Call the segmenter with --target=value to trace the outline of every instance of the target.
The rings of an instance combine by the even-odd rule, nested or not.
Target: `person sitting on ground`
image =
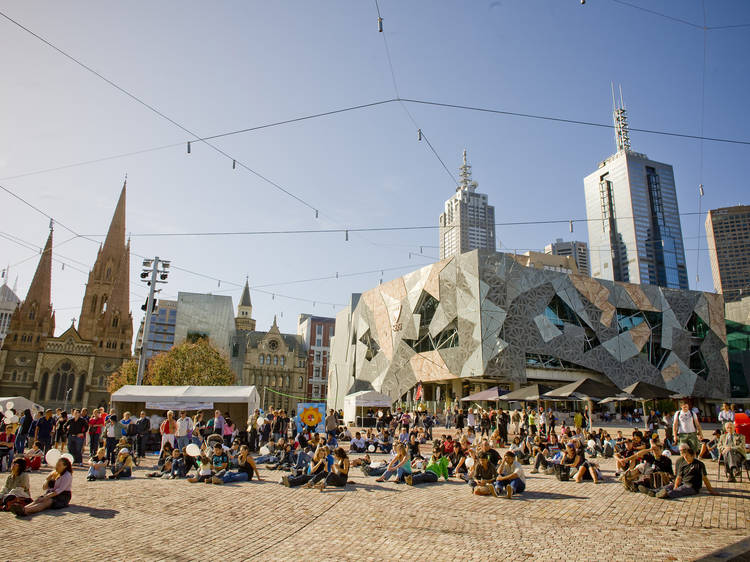
[[[397,477],[397,483],[401,483],[405,481],[405,477],[411,473],[411,465],[409,459],[408,450],[405,444],[399,442],[394,447],[396,454],[390,462],[384,474],[377,479],[376,482],[387,482],[391,476],[396,475]]]
[[[273,463],[268,463],[267,469],[272,470],[282,469],[285,470],[291,470],[291,467],[295,465],[296,461],[292,443],[284,443],[275,455],[278,460]],[[283,443],[283,439],[279,441]]]
[[[319,449],[322,449],[322,464],[318,463],[320,466],[311,467],[312,476],[305,486],[307,488],[311,488],[326,478],[333,468],[334,458],[329,447],[326,444]]]
[[[706,459],[717,460],[719,457],[719,440],[722,434],[721,430],[716,429],[712,435],[712,439],[702,439],[700,450],[698,456],[699,459]]]
[[[515,436],[512,441],[508,449],[513,452],[519,462],[526,462],[530,456],[524,451],[524,447],[519,436]]]
[[[389,430],[385,430],[382,432],[382,436],[379,436],[377,445],[383,453],[387,454],[391,452],[393,445],[393,439],[390,434]]]
[[[211,483],[211,479],[213,475],[210,458],[206,452],[201,454],[200,461],[200,466],[197,470],[196,474],[187,478],[187,481],[191,483],[198,483],[202,482],[207,483]]]
[[[318,484],[317,486],[322,493],[325,490],[327,486],[344,487],[346,486],[348,479],[348,474],[350,467],[350,462],[346,453],[341,446],[334,451],[334,457],[335,461],[332,467],[325,479]]]
[[[447,435],[441,444],[442,448],[442,451],[445,456],[449,456],[453,454],[455,446],[455,443],[451,435]]]
[[[464,447],[461,442],[454,441],[453,453],[449,454],[449,473],[451,476],[460,477],[466,479],[466,475],[468,474],[468,468],[465,463],[468,452]]]
[[[698,494],[704,484],[711,495],[718,495],[717,491],[713,489],[708,479],[706,469],[704,463],[696,458],[695,453],[691,446],[686,442],[682,442],[679,447],[681,458],[677,461],[675,469],[676,477],[673,483],[668,484],[657,491],[654,495],[661,499],[670,499],[684,497]]]
[[[241,445],[239,449],[238,460],[238,470],[235,472],[226,471],[221,477],[223,483],[242,482],[252,480],[253,474],[257,475],[258,482],[261,478],[257,466],[250,455],[249,449],[247,445]]]
[[[594,458],[598,455],[602,455],[604,451],[596,433],[586,432],[586,453],[589,457]]]
[[[559,464],[563,455],[563,453],[558,445],[556,448],[549,447],[537,453],[534,462],[534,466],[530,473],[535,474],[539,473],[540,466],[545,472],[545,474],[554,474],[554,465]]]
[[[725,432],[720,438],[718,444],[719,457],[724,460],[725,468],[729,482],[736,482],[736,476],[740,474],[744,462],[746,457],[746,440],[744,435],[736,433],[734,422],[727,422],[725,425]]]
[[[406,484],[410,486],[426,483],[438,482],[440,475],[447,481],[449,479],[448,468],[448,458],[443,456],[441,448],[438,444],[434,445],[432,454],[425,468],[424,472],[420,473],[413,473],[405,477]]]
[[[72,465],[68,458],[62,457],[56,462],[55,470],[50,473],[45,480],[43,486],[44,494],[25,506],[14,504],[10,508],[13,513],[20,517],[37,513],[49,509],[61,509],[69,505],[72,495]]]
[[[42,448],[42,443],[39,441],[34,441],[31,448],[23,455],[27,463],[28,470],[36,471],[40,469],[44,458],[44,452]]]
[[[620,446],[614,455],[616,462],[616,467],[615,478],[619,477],[622,472],[635,467],[637,459],[638,450],[634,448],[634,443],[632,439],[626,439],[623,446]]]
[[[580,447],[578,452],[582,461],[574,477],[575,483],[580,483],[585,480],[593,480],[594,484],[599,484],[602,476],[599,465],[592,461],[585,459],[582,446]]]
[[[6,479],[4,487],[0,491],[0,510],[4,511],[8,511],[12,505],[17,504],[22,505],[26,505],[32,501],[31,497],[29,476],[26,470],[26,460],[20,457],[16,457],[11,464],[8,477]]]
[[[350,453],[361,453],[366,451],[367,447],[365,440],[362,437],[360,432],[356,432],[355,437],[351,440],[349,450]]]
[[[490,463],[496,466],[498,466],[501,460],[500,453],[496,449],[492,448],[488,439],[483,439],[477,448],[477,452],[483,452],[487,453]]]
[[[516,460],[515,456],[511,451],[507,451],[504,455],[502,461],[497,470],[497,476],[493,485],[494,495],[498,495],[504,491],[508,499],[511,499],[514,494],[520,494],[525,490],[526,484],[526,478],[524,470],[520,463]]]
[[[213,449],[213,453],[211,457],[211,464],[213,472],[210,482],[217,485],[221,485],[225,483],[222,478],[229,468],[229,459],[227,453],[224,451],[221,443],[215,443]]]
[[[350,442],[352,439],[352,435],[350,430],[348,426],[345,426],[343,430],[340,435],[340,440],[342,441],[346,441]]]
[[[133,458],[128,448],[122,448],[119,452],[114,466],[111,468],[112,472],[108,479],[115,479],[128,478],[132,476],[132,471],[134,467],[134,463]]]
[[[472,478],[469,482],[473,495],[497,495],[493,483],[495,480],[497,472],[497,467],[489,462],[489,456],[484,452],[480,452],[476,464],[473,468]]]
[[[107,456],[105,447],[101,447],[95,452],[97,453],[89,458],[89,468],[87,476],[87,481],[102,480],[106,479]]]
[[[644,455],[644,468],[638,477],[631,481],[629,487],[626,483],[626,488],[632,492],[639,492],[649,494],[669,483],[674,477],[674,473],[671,458],[663,454],[663,446],[657,442],[652,445],[649,454]]]
[[[555,470],[561,473],[565,472],[568,474],[573,473],[577,474],[583,462],[583,459],[576,447],[575,443],[572,441],[566,442],[566,447],[559,463],[555,466]]]
[[[313,477],[317,473],[326,471],[326,449],[324,445],[316,449],[311,459],[300,473],[289,475],[282,476],[280,483],[285,486],[290,487],[300,486],[308,483]]]
[[[412,461],[416,459],[424,460],[422,459],[425,458],[421,455],[420,448],[420,444],[417,439],[416,434],[412,433],[410,436],[407,447],[408,449],[409,456]]]

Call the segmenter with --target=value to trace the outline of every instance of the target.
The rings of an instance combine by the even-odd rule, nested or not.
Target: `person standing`
[[[672,426],[673,433],[680,445],[687,442],[696,455],[700,450],[701,446],[699,439],[703,438],[702,430],[696,414],[690,410],[688,400],[681,400],[681,409],[675,413]]]
[[[214,434],[223,435],[223,432],[225,424],[225,419],[221,414],[220,410],[215,410],[215,414],[213,419],[213,423],[212,425]]]
[[[162,423],[160,427],[161,439],[161,449],[163,449],[165,443],[169,443],[173,449],[175,446],[175,442],[176,422],[174,418],[174,412],[170,409],[167,413],[167,418]]]
[[[79,466],[83,465],[82,453],[85,441],[85,437],[88,431],[88,424],[85,419],[81,417],[81,413],[79,409],[74,409],[72,418],[67,421],[65,425],[65,431],[67,435],[67,441],[68,451],[74,458],[73,463]]]
[[[101,437],[105,421],[105,414],[103,408],[95,408],[92,413],[88,421],[89,429],[89,456],[93,458],[97,453],[100,446]]]
[[[732,422],[733,424],[735,417],[734,413],[728,403],[724,402],[718,414],[718,422],[723,429],[727,423]]]
[[[34,437],[34,441],[38,441],[42,444],[42,448],[45,454],[51,447],[52,435],[55,425],[52,415],[53,413],[51,409],[47,409],[44,416],[36,421],[36,425]]]
[[[151,421],[146,415],[145,411],[141,411],[140,416],[136,422],[137,446],[137,451],[134,451],[134,454],[141,458],[145,457],[146,442],[151,428]]]
[[[338,422],[335,411],[331,409],[325,419],[325,428],[326,432],[329,437],[333,436],[335,439],[338,428]]]
[[[177,443],[177,447],[182,453],[190,441],[190,436],[194,426],[191,418],[187,416],[185,410],[179,412],[179,417],[176,421],[176,426],[175,435]]]

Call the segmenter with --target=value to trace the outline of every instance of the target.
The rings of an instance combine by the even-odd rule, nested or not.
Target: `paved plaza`
[[[264,481],[220,486],[145,478],[146,468],[138,469],[131,480],[86,482],[84,470],[76,469],[72,507],[23,519],[2,513],[6,557],[16,560],[41,560],[65,558],[81,560],[252,559],[277,560],[315,559],[402,560],[494,559],[647,560],[693,560],[746,538],[750,533],[750,483],[716,482],[716,463],[706,462],[710,478],[722,496],[702,495],[682,500],[665,501],[627,492],[613,479],[614,461],[601,462],[607,479],[603,484],[563,482],[545,474],[528,475],[527,492],[511,499],[472,496],[462,481],[411,487],[392,483],[378,484],[355,467],[347,489],[316,490],[290,489],[277,484],[282,472],[260,469]],[[46,471],[31,477],[33,491],[39,491]]]

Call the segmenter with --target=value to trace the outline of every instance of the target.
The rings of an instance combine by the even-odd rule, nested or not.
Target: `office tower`
[[[591,275],[596,278],[625,282],[656,285],[664,287],[688,289],[688,282],[684,249],[673,169],[671,165],[651,160],[646,155],[631,151],[626,112],[621,98],[620,104],[614,108],[615,137],[617,152],[599,164],[598,169],[584,179],[586,207],[588,226]]]
[[[715,291],[723,294],[726,302],[737,300],[744,295],[750,294],[750,206],[737,206],[709,210],[705,223],[706,233]]]
[[[447,258],[476,249],[496,250],[494,206],[488,205],[487,195],[476,192],[479,183],[472,180],[471,166],[467,161],[467,153],[464,148],[463,155],[463,163],[459,170],[460,180],[454,195],[445,202],[445,208],[439,219],[439,235],[440,259]]]
[[[590,275],[589,253],[587,243],[579,241],[564,241],[559,238],[553,243],[545,246],[545,253],[558,256],[570,256],[574,259],[579,274]]]

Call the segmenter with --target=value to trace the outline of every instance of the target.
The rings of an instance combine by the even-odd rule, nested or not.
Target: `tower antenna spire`
[[[459,169],[459,183],[457,187],[457,191],[466,190],[475,191],[478,186],[478,183],[472,179],[472,168],[470,164],[468,164],[467,157],[467,151],[465,147],[463,150],[463,163]]]
[[[619,107],[616,101],[614,87],[613,83],[611,83],[612,96],[613,102],[613,117],[615,133],[616,148],[618,152],[631,150],[629,135],[629,129],[626,110],[624,104],[621,85],[619,86],[620,94],[620,102]]]

